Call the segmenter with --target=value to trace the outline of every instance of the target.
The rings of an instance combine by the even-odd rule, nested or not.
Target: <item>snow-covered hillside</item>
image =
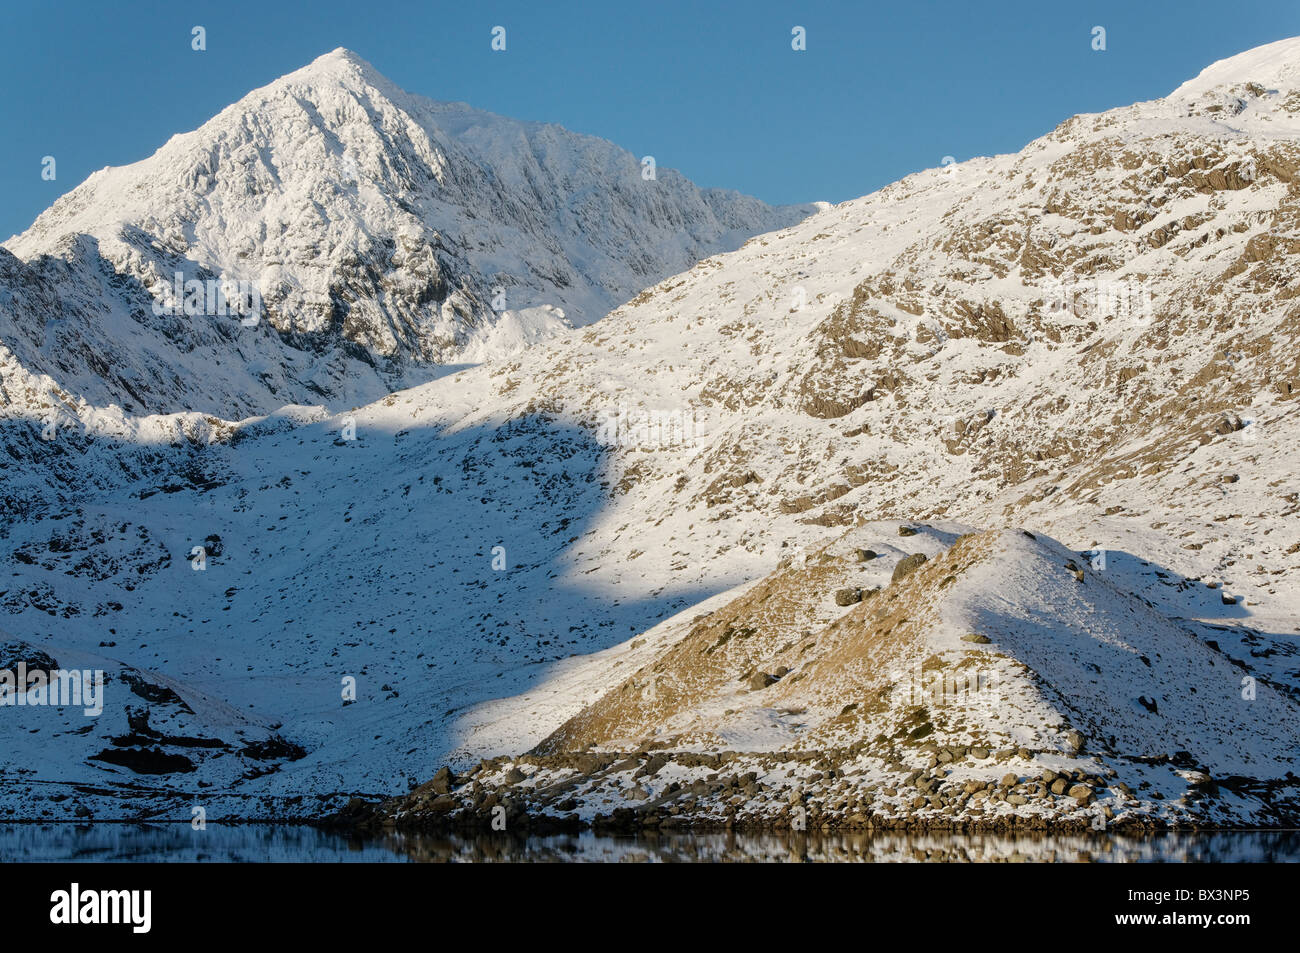
[[[1300,789],[1293,772],[1300,745],[1300,674],[1292,669],[1280,680],[1243,674],[1249,667],[1215,641],[1168,617],[1129,590],[1130,580],[1046,539],[1023,531],[969,532],[955,524],[869,523],[812,552],[787,559],[774,573],[737,597],[689,620],[651,659],[607,682],[608,689],[523,758],[494,759],[428,784],[382,809],[401,824],[455,821],[486,823],[495,804],[508,804],[512,814],[667,828],[682,824],[843,827],[1069,825],[1224,824],[1290,825],[1300,809]],[[1269,646],[1293,656],[1293,637]]]
[[[129,770],[93,759],[119,735],[31,718],[5,767],[0,804],[21,815],[184,813],[197,790],[215,814],[319,814],[358,794],[398,793],[448,764],[463,772],[483,758],[529,756],[482,767],[463,797],[524,785],[541,769],[591,776],[619,763],[630,781],[663,742],[691,753],[787,759],[804,746],[861,745],[862,769],[898,811],[944,811],[944,781],[903,800],[895,764],[914,768],[901,751],[867,749],[905,707],[856,710],[880,691],[872,652],[897,665],[930,652],[984,652],[1018,699],[998,720],[976,713],[931,728],[949,749],[994,749],[996,818],[1054,794],[1041,772],[1069,769],[1063,810],[1107,799],[1107,778],[1144,793],[1124,810],[1164,819],[1273,824],[1295,802],[1283,776],[1295,759],[1292,711],[1300,678],[1300,488],[1293,449],[1300,443],[1300,179],[1299,39],[1219,63],[1174,96],[1070,120],[1018,153],[925,172],[747,242],[648,288],[600,321],[491,362],[392,394],[354,411],[299,406],[238,422],[193,412],[140,418],[86,399],[52,370],[0,353],[6,402],[24,408],[6,428],[0,497],[21,513],[0,538],[0,624],[14,641],[57,660],[98,655],[245,714],[251,723],[221,757],[192,758],[196,770],[158,776],[126,809],[111,794],[140,782]],[[959,563],[893,585],[918,611],[892,623],[873,615],[887,592],[840,607],[833,592],[887,585],[901,556]],[[691,639],[723,640],[704,616],[747,612],[763,623],[741,626],[696,669]],[[255,734],[302,748],[259,772],[244,765]],[[631,803],[596,789],[577,809],[591,816]],[[789,567],[830,545],[829,560],[806,580]],[[187,554],[214,539],[220,551],[196,572]],[[448,809],[446,775],[419,809]],[[167,733],[209,737],[172,711]],[[1084,760],[1064,748],[1070,728],[1085,736]],[[829,792],[847,760],[817,768]],[[73,779],[109,793],[65,798]],[[655,665],[680,692],[651,692]],[[35,423],[52,411],[61,423],[48,441]],[[645,708],[619,701],[634,682]],[[138,696],[109,692],[124,714]],[[850,562],[857,548],[890,558]]]
[[[49,373],[69,390],[97,403],[118,403],[131,412],[203,411],[233,418],[290,403],[324,402],[342,409],[432,376],[433,366],[472,362],[510,353],[566,327],[590,323],[646,286],[759,233],[794,223],[813,207],[774,208],[733,192],[697,188],[675,171],[658,166],[650,179],[640,159],[608,142],[548,124],[524,122],[406,94],[354,54],[341,48],[250,94],[193,132],[176,136],[144,162],[98,171],[0,249],[0,337],[31,371]],[[224,313],[214,292],[190,303],[184,281],[247,282],[261,297],[256,326]]]

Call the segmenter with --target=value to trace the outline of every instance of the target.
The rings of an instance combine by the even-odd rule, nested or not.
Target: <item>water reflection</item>
[[[301,826],[211,824],[202,832],[183,824],[51,824],[0,824],[0,862],[42,861],[375,862],[1107,862],[1292,862],[1300,860],[1300,832],[1166,834],[1138,837],[1085,834],[1063,836],[876,832],[872,834],[789,835],[685,834],[609,837],[589,833],[524,839],[501,834],[466,837],[392,833],[363,839]]]

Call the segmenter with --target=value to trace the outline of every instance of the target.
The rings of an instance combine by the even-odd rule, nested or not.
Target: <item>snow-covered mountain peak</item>
[[[353,51],[342,46],[318,57],[310,63],[277,79],[263,87],[252,91],[234,105],[247,107],[250,103],[271,96],[285,94],[304,95],[314,103],[343,91],[363,103],[368,101],[379,108],[415,112],[432,101],[406,92],[386,77],[371,63]]]
[[[236,418],[291,403],[357,404],[435,375],[432,366],[490,359],[600,317],[646,287],[756,234],[792,224],[813,211],[811,206],[775,208],[737,193],[698,188],[672,169],[656,167],[606,141],[542,123],[518,121],[405,93],[354,52],[339,48],[245,96],[194,131],[173,137],[151,157],[128,166],[98,171],[3,246],[22,262],[17,278],[66,310],[19,313],[0,303],[0,332],[24,365],[98,404],[117,402],[129,411],[201,410]],[[177,286],[215,278],[254,285],[261,300],[260,321],[242,329],[210,301],[177,321]]]
[[[281,78],[285,80],[309,76],[359,77],[365,82],[373,85],[387,82],[386,78],[371,64],[357,53],[345,47],[339,47],[319,56],[308,65]]]
[[[1282,92],[1300,90],[1300,37],[1292,37],[1254,48],[1213,63],[1205,68],[1194,78],[1182,84],[1171,94],[1170,98],[1196,98],[1214,89],[1254,84],[1268,91]]]

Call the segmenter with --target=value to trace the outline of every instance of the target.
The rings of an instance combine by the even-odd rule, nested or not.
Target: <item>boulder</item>
[[[845,607],[862,601],[862,589],[850,587],[837,590],[834,594],[834,598],[835,602],[838,606]]]
[[[898,562],[893,572],[891,582],[897,582],[913,572],[926,562],[928,558],[923,554],[917,553],[906,556]]]
[[[449,767],[444,766],[435,774],[429,785],[430,789],[436,794],[441,795],[449,794],[456,780]]]

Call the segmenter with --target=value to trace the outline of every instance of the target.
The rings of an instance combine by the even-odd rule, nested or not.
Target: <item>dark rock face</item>
[[[138,774],[158,775],[195,772],[196,765],[187,757],[183,755],[164,752],[159,747],[145,748],[106,749],[90,758],[94,760],[125,767]]]
[[[151,682],[138,672],[124,671],[121,677],[132,693],[149,702],[156,704],[163,704],[176,705],[189,714],[193,714],[192,710],[171,688]]]
[[[58,668],[58,663],[52,656],[24,642],[16,640],[4,640],[0,635],[0,670],[17,671],[21,663],[29,673],[39,671],[47,673]]]
[[[241,749],[239,753],[246,757],[261,761],[274,760],[282,760],[295,761],[305,757],[307,753],[305,749],[280,737],[276,736],[266,740],[250,744]]]

